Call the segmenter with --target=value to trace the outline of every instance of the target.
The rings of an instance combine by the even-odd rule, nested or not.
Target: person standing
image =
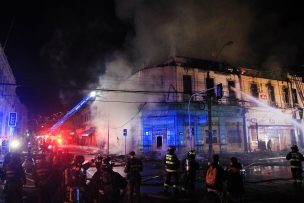
[[[88,190],[90,194],[89,195],[90,201],[88,202],[93,202],[98,200],[99,192],[101,181],[100,181],[103,175],[103,172],[101,168],[103,158],[101,155],[100,158],[96,158],[95,164],[96,170],[96,171],[93,175],[89,183],[88,184]]]
[[[242,177],[241,172],[242,168],[241,164],[238,161],[236,157],[231,157],[229,166],[226,174],[227,176],[227,191],[228,203],[238,203],[242,202],[242,195],[244,192],[244,186]]]
[[[270,138],[267,143],[267,151],[271,152],[272,150],[272,142]]]
[[[211,164],[207,167],[206,180],[206,187],[208,192],[213,191],[211,192],[215,192],[222,200],[223,196],[223,182],[224,182],[226,178],[224,169],[219,165],[219,155],[215,154],[214,156],[213,154],[213,160]]]
[[[42,154],[40,158],[34,167],[33,171],[32,176],[34,180],[35,186],[37,187],[38,197],[38,202],[51,202],[51,195],[52,197],[51,190],[52,192],[51,183],[51,170],[52,172],[51,166],[52,168],[51,164],[46,161],[46,159],[45,155]]]
[[[297,145],[293,145],[291,148],[292,151],[287,154],[286,159],[289,160],[290,160],[291,171],[294,182],[296,186],[300,186],[301,188],[302,182],[302,161],[304,161],[303,155],[300,153]]]
[[[178,178],[178,170],[180,166],[180,162],[176,154],[175,153],[175,148],[174,146],[170,146],[164,160],[165,164],[166,178],[164,184],[164,192],[167,193],[170,185],[171,178],[172,176],[174,181],[173,186],[173,190],[174,194],[177,194],[178,190],[179,179]]]
[[[110,157],[105,157],[107,158],[104,158],[101,166],[102,172],[102,176],[100,176],[99,186],[100,200],[99,202],[108,203],[121,202],[122,198],[121,193],[120,195],[120,190],[125,190],[127,185],[127,181],[118,173],[113,171],[113,165]]]
[[[143,165],[141,160],[135,156],[135,152],[133,151],[131,151],[129,155],[130,155],[130,157],[127,161],[126,166],[124,171],[127,175],[127,177],[129,184],[129,201],[132,202],[133,202],[133,194],[135,190],[136,197],[136,201],[134,202],[140,202],[140,192],[141,176],[140,172],[144,171],[143,170]]]
[[[26,182],[26,178],[24,170],[23,171],[20,155],[17,153],[10,153],[10,158],[8,162],[6,164],[4,168],[4,176],[5,184],[4,188],[5,198],[5,202],[10,203],[17,203],[22,202],[22,189],[24,184],[25,186]]]
[[[184,172],[183,183],[182,188],[181,188],[183,192],[190,191],[194,192],[195,190],[196,171],[199,169],[199,165],[197,161],[195,160],[196,156],[196,154],[194,150],[190,150],[187,154],[186,158],[184,159],[182,163],[182,167]]]
[[[76,155],[73,160],[71,166],[71,168],[67,168],[64,172],[65,185],[67,193],[67,195],[66,199],[69,201],[84,201],[86,197],[86,188],[87,190],[86,183],[86,175],[82,169],[82,165],[84,161],[84,159],[83,155]]]

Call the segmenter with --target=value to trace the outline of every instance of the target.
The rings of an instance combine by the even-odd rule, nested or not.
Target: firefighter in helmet
[[[125,190],[127,185],[127,181],[118,173],[113,171],[113,165],[112,161],[110,157],[107,157],[103,159],[101,167],[102,174],[99,178],[98,184],[99,190],[100,202],[110,203],[115,202],[121,202],[122,198],[122,196],[120,193],[121,190]]]
[[[164,160],[165,166],[166,178],[164,184],[164,192],[167,193],[170,185],[171,177],[173,178],[173,191],[175,195],[178,191],[178,170],[180,166],[180,162],[176,154],[175,153],[175,148],[174,146],[170,146]]]
[[[52,194],[50,193],[51,189],[51,170],[52,172],[51,164],[45,160],[47,159],[43,153],[40,158],[37,158],[35,167],[34,167],[32,175],[33,178],[38,191],[38,202],[50,202],[50,201]]]
[[[88,202],[91,202],[95,200],[97,201],[98,197],[98,191],[100,187],[100,180],[103,174],[103,172],[101,168],[102,163],[103,159],[103,157],[102,155],[98,155],[94,160],[95,163],[96,171],[93,175],[89,183],[88,184],[88,189],[90,192],[90,197],[89,197],[91,201]]]
[[[130,202],[133,202],[133,192],[137,193],[136,194],[136,202],[140,202],[140,192],[141,176],[140,172],[144,171],[143,170],[143,165],[141,160],[135,156],[135,152],[133,151],[131,151],[129,155],[131,155],[130,156],[127,161],[124,172],[127,173],[127,177],[129,184],[129,198]]]
[[[67,200],[72,202],[75,201],[83,201],[86,188],[86,175],[83,170],[82,165],[84,161],[84,157],[81,155],[76,155],[73,159],[71,166],[71,168],[67,168],[64,173],[65,177],[65,182],[67,194]]]
[[[294,178],[294,182],[297,186],[301,186],[302,182],[302,163],[300,162],[304,161],[303,155],[300,153],[297,145],[293,145],[291,148],[291,152],[288,153],[286,157],[287,160],[290,160],[291,169],[293,180]]]
[[[182,168],[184,172],[182,190],[183,192],[190,191],[194,191],[195,187],[196,172],[199,168],[199,165],[195,158],[196,158],[196,154],[195,150],[190,150],[187,154],[186,158],[183,160],[182,164]]]
[[[4,170],[4,178],[5,182],[4,191],[3,191],[5,195],[5,202],[22,202],[22,189],[26,182],[26,178],[25,173],[22,167],[20,154],[13,152],[15,153],[10,153],[10,161],[5,165]]]

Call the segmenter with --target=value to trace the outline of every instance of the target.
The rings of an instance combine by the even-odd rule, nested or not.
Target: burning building
[[[91,126],[96,128],[94,133],[100,146],[111,153],[124,154],[132,149],[142,153],[155,152],[164,152],[169,145],[174,145],[180,153],[192,148],[201,153],[207,153],[211,137],[212,149],[215,153],[233,152],[245,152],[267,150],[267,142],[271,141],[271,150],[278,151],[288,148],[292,144],[304,145],[301,126],[302,120],[302,78],[293,76],[289,74],[278,77],[270,72],[252,70],[247,68],[234,67],[228,64],[185,57],[172,57],[168,61],[156,66],[144,68],[136,72],[129,77],[122,80],[116,89],[112,89],[108,86],[99,89],[99,95],[91,105]],[[222,84],[224,96],[220,99],[213,98],[211,102],[211,109],[208,113],[207,88],[212,89],[218,84]],[[212,138],[209,134],[210,124],[212,129]],[[212,118],[209,123],[208,117],[209,113]]]

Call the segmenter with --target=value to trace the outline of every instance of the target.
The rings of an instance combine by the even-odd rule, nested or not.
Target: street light
[[[209,141],[208,156],[209,160],[211,158],[212,150],[212,133],[211,108],[211,95],[209,94],[207,94],[208,112],[208,133]],[[192,134],[190,114],[190,103],[193,96],[200,95],[215,89],[215,87],[211,87],[213,88],[208,88],[207,90],[200,92],[192,94],[189,99],[188,104],[188,115],[189,127],[190,147],[192,151]],[[228,41],[223,45],[215,57],[213,61],[210,65],[207,70],[208,70],[212,67],[219,56],[225,47],[228,46],[232,45],[234,42],[232,41]],[[220,98],[222,97],[222,85],[221,83],[217,85],[216,94],[217,97]],[[207,73],[207,82],[209,78],[209,70]]]
[[[213,151],[212,149],[213,139],[212,141],[213,136],[212,123],[212,96],[211,94],[207,94],[208,113],[208,136],[209,140],[208,147],[208,159],[211,160],[212,152]],[[214,63],[222,52],[225,47],[233,44],[233,41],[229,41],[223,45],[217,54],[213,61],[215,61],[209,66],[208,70],[212,67]],[[209,70],[207,73],[207,79],[206,77],[207,84],[206,84],[208,88],[208,86],[210,81]],[[222,88],[221,84],[219,87],[220,88]]]

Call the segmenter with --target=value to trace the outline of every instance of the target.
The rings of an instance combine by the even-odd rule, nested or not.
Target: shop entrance
[[[162,136],[157,136],[157,147],[156,145],[157,149],[162,149],[163,144],[163,140]]]

